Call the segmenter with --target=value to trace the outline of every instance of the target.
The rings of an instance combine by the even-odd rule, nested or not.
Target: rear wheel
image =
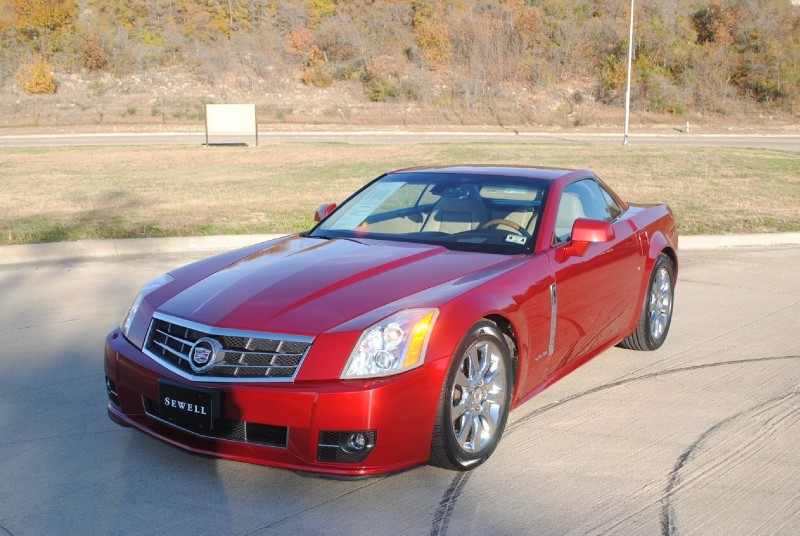
[[[447,469],[470,470],[488,459],[500,440],[506,423],[510,406],[513,381],[510,351],[503,336],[494,323],[482,321],[472,327],[460,344],[448,370],[441,397],[435,425],[431,451],[431,463]]]
[[[668,333],[672,317],[674,298],[674,263],[670,257],[662,253],[655,263],[636,330],[619,344],[625,348],[637,350],[655,350],[662,345]]]

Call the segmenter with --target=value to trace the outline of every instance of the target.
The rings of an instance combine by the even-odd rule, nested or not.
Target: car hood
[[[207,325],[232,329],[315,336],[374,309],[466,275],[508,260],[509,256],[481,253],[452,251],[439,246],[401,242],[341,239],[330,240],[292,236],[269,244],[266,248],[246,256],[230,265],[203,278],[164,302],[157,311]]]

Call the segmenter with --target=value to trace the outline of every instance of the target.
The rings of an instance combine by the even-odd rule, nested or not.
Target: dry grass
[[[389,169],[425,164],[452,163],[505,163],[592,168],[626,200],[669,203],[675,211],[682,234],[800,231],[800,155],[762,150],[575,145],[477,144],[398,145],[284,144],[248,148],[207,148],[188,146],[0,150],[0,245],[94,238],[114,238],[237,233],[288,233],[310,227],[312,210],[325,201],[338,202],[363,183]]]

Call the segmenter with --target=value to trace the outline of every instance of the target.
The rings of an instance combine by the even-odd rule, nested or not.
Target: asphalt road
[[[500,132],[418,132],[396,131],[326,132],[259,132],[259,143],[312,142],[333,142],[363,144],[463,143],[470,142],[497,143],[559,143],[622,144],[622,133],[568,133],[522,132],[508,130]],[[205,132],[184,132],[180,133],[124,133],[90,134],[22,135],[0,135],[0,147],[35,147],[137,145],[202,144],[206,142]],[[717,147],[759,148],[800,152],[800,134],[774,134],[770,135],[734,134],[701,134],[681,133],[677,131],[673,134],[646,134],[630,133],[629,140],[630,145],[687,145]],[[227,141],[242,140],[233,138]]]
[[[271,468],[193,456],[110,422],[106,415],[102,349],[104,335],[119,321],[141,283],[198,255],[176,254],[79,261],[0,266],[0,534],[372,534],[727,534],[796,534],[800,521],[800,324],[797,313],[800,302],[800,247],[685,252],[682,256],[672,333],[658,352],[642,353],[613,348],[512,412],[504,439],[490,461],[468,474],[422,466],[393,476],[354,481],[327,480]]]

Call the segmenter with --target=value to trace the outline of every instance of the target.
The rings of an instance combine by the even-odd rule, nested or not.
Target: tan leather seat
[[[580,198],[574,193],[566,192],[561,195],[555,229],[555,235],[558,241],[563,241],[568,240],[571,235],[573,224],[576,219],[585,217],[585,213]]]
[[[452,234],[475,229],[489,219],[489,213],[480,197],[475,192],[471,192],[467,195],[456,197],[443,197],[439,199],[422,227],[421,231],[437,231]]]

